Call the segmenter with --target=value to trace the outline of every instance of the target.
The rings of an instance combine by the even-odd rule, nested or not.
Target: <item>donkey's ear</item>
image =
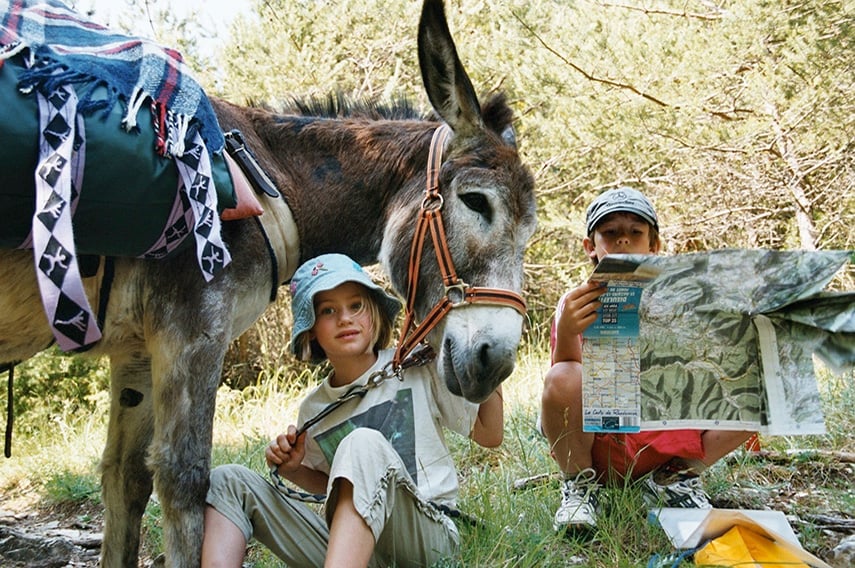
[[[422,77],[430,101],[435,110],[457,135],[462,136],[474,135],[478,131],[483,129],[480,105],[470,80],[459,58],[449,30],[442,0],[424,0],[418,35],[418,54]]]

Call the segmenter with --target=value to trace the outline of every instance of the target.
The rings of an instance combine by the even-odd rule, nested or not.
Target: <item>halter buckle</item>
[[[459,307],[467,303],[466,296],[466,292],[469,287],[466,283],[459,279],[458,283],[445,286],[445,295],[449,302],[452,308]]]
[[[400,367],[395,367],[393,359],[384,365],[381,369],[374,372],[369,376],[366,382],[366,388],[373,388],[380,385],[384,381],[394,376],[400,381],[403,381],[402,370]]]
[[[421,210],[426,211],[428,210],[437,211],[441,210],[444,204],[444,199],[441,193],[436,192],[432,192],[427,194],[423,199],[421,206]]]

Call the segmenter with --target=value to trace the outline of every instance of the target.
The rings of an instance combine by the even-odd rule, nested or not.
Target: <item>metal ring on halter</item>
[[[370,387],[369,388],[377,386],[387,378],[387,373],[385,369],[376,371],[370,375],[367,379],[366,383],[366,387]]]
[[[445,286],[445,294],[450,303],[452,308],[460,307],[467,303],[466,296],[466,290],[470,287],[465,282],[460,281],[456,284]],[[454,298],[453,296],[460,298],[458,299]]]
[[[394,375],[396,376],[400,375],[393,370],[393,362],[389,361],[383,368],[372,373],[367,379],[366,384],[366,388],[373,388],[377,386],[385,380]],[[402,377],[398,376],[399,380],[402,380]]]
[[[421,210],[428,210],[430,206],[435,205],[432,210],[441,210],[444,204],[444,199],[442,194],[437,193],[435,194],[429,194],[425,196],[421,204]]]

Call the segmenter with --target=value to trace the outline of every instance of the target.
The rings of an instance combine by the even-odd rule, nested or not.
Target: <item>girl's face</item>
[[[594,229],[593,238],[584,238],[583,245],[589,257],[596,262],[607,254],[655,254],[659,252],[660,244],[658,238],[651,244],[651,226],[640,217],[632,213],[616,212],[607,216]]]
[[[353,282],[346,282],[330,290],[317,293],[314,299],[315,323],[310,332],[310,338],[317,340],[329,360],[335,365],[336,361],[349,357],[373,356],[373,325],[367,290],[360,284]]]

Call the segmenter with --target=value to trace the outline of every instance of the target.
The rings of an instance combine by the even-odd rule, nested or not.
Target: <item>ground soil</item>
[[[53,506],[41,504],[39,497],[25,490],[18,490],[0,495],[0,564],[9,568],[28,568],[97,567],[102,539],[103,509],[99,504],[88,500],[81,503]]]

